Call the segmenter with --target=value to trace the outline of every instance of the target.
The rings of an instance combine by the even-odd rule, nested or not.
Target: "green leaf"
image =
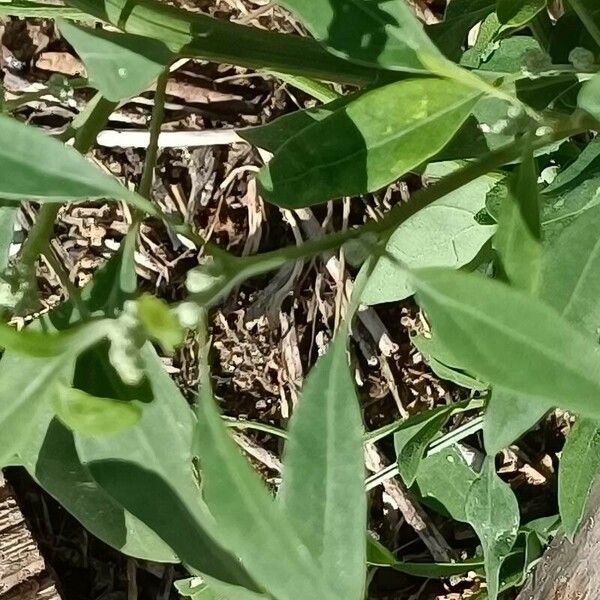
[[[441,343],[449,348],[460,363],[483,380],[542,402],[592,416],[600,414],[600,407],[597,403],[600,390],[600,356],[596,345],[567,322],[554,310],[541,302],[504,284],[477,275],[438,269],[431,269],[414,272],[419,300],[431,320],[434,334],[440,336]],[[521,368],[526,359],[527,369]]]
[[[572,540],[583,520],[586,504],[594,482],[600,471],[600,421],[582,418],[577,420],[567,438],[560,460],[558,483],[558,496],[560,512],[563,527],[567,536]]]
[[[581,178],[586,177],[591,177],[598,172],[598,160],[600,156],[600,139],[596,138],[586,145],[574,162],[558,174],[552,183],[543,190],[543,194],[552,194],[567,187],[571,188],[574,184],[581,183]]]
[[[503,271],[513,286],[535,294],[539,286],[541,269],[542,255],[540,213],[540,204],[537,183],[537,170],[532,153],[526,151],[522,162],[509,186],[509,194],[501,204],[498,229],[494,237],[494,244],[497,250]]]
[[[565,318],[592,336],[597,336],[600,325],[600,306],[598,299],[600,292],[600,282],[597,275],[600,264],[600,206],[594,206],[581,215],[558,235],[545,252],[540,295]]]
[[[206,375],[203,380],[197,409],[198,419],[196,435],[196,443],[199,453],[202,484],[205,499],[215,520],[220,535],[228,547],[235,549],[251,575],[266,591],[281,600],[295,600],[299,597],[308,598],[336,599],[340,598],[330,587],[311,552],[302,541],[288,517],[270,495],[261,480],[236,448],[218,414]]]
[[[465,67],[475,68],[479,68],[482,62],[486,61],[494,52],[498,45],[496,41],[501,25],[495,13],[490,13],[481,24],[479,30],[475,44],[464,53],[460,60],[460,64]]]
[[[101,488],[78,458],[72,433],[57,420],[52,418],[51,402],[46,398],[44,418],[36,414],[35,426],[36,430],[35,435],[31,435],[18,463],[26,467],[32,477],[89,531],[104,542],[127,555],[146,560],[161,562],[177,562],[177,558],[171,549],[147,527],[119,504]]]
[[[143,409],[141,418],[135,426],[112,436],[109,443],[102,439],[76,436],[76,446],[79,457],[105,491],[128,511],[145,524],[170,546],[183,562],[200,571],[221,580],[234,584],[253,586],[250,578],[238,564],[234,556],[225,550],[213,520],[200,494],[192,466],[192,448],[194,425],[193,412],[166,371],[160,359],[150,345],[146,345],[141,352],[147,382],[136,388],[124,385],[110,366],[105,353],[97,350],[79,359],[78,370],[81,378],[74,381],[82,388],[85,381],[88,386],[85,391],[100,396],[129,400],[132,395],[142,397],[147,403]],[[189,535],[181,536],[180,531],[189,531]]]
[[[452,60],[458,61],[470,30],[478,23],[486,18],[494,9],[496,5],[495,0],[452,0],[447,7],[444,19],[441,23],[437,23],[427,26],[426,30],[432,39],[445,55]]]
[[[503,24],[505,28],[519,28],[525,25],[535,17],[540,12],[546,7],[547,0],[497,0],[497,13],[499,21]]]
[[[549,247],[564,229],[589,210],[600,204],[600,197],[598,191],[600,187],[600,175],[591,175],[580,182],[575,181],[560,188],[555,192],[542,195],[542,222],[544,237],[544,244]]]
[[[416,480],[420,492],[423,497],[432,497],[441,504],[454,520],[467,522],[465,509],[470,486],[477,476],[471,465],[472,457],[468,457],[465,449],[453,446],[430,455],[423,460],[417,474]]]
[[[138,422],[141,416],[141,410],[139,405],[128,402],[120,401],[109,398],[99,398],[76,389],[63,386],[59,386],[54,403],[54,408],[61,421],[76,433],[86,436],[108,436],[129,429]]]
[[[12,118],[0,115],[0,138],[3,142],[0,146],[0,196],[8,199],[23,200],[34,200],[40,202],[64,202],[68,200],[75,200],[97,198],[123,199],[145,210],[149,208],[144,204],[140,204],[138,199],[111,177],[95,167],[76,151],[43,133],[35,127],[25,125]]]
[[[600,311],[597,300],[600,289],[596,275],[600,261],[600,206],[595,206],[579,217],[562,231],[548,248],[545,256],[542,280],[542,296],[564,317],[587,333],[597,336],[600,325]],[[565,531],[571,539],[575,534],[583,517],[588,496],[600,468],[598,456],[598,445],[600,441],[600,420],[580,418],[569,435],[561,459],[559,469],[559,505]]]
[[[302,130],[281,147],[268,166],[261,171],[259,178],[261,189],[266,199],[280,206],[295,208],[313,205],[344,196],[353,196],[380,189],[419,165],[442,149],[468,117],[480,93],[453,81],[430,78],[401,81],[367,92],[348,105],[335,111],[332,115]]]
[[[340,335],[333,341],[328,350],[318,361],[305,382],[300,400],[291,420],[284,455],[283,479],[278,498],[282,510],[318,563],[324,573],[330,575],[330,585],[342,598],[360,600],[364,597],[366,552],[365,540],[367,508],[364,481],[363,425],[353,378],[348,361],[344,336]]]
[[[488,457],[485,461],[481,472],[469,489],[465,509],[465,513],[467,520],[474,528],[482,544],[485,561],[485,567],[488,595],[491,600],[496,600],[499,586],[499,573],[502,562],[509,554],[516,540],[519,524],[519,508],[517,500],[509,486],[501,480],[496,473],[493,458]]]
[[[440,53],[424,31],[422,25],[409,6],[404,0],[378,0],[367,2],[359,0],[315,0],[308,2],[301,0],[277,0],[280,4],[294,13],[303,23],[316,39],[337,55],[355,62],[408,72],[425,72],[429,69],[422,62],[423,55],[436,56]]]
[[[289,139],[315,123],[321,121],[330,116],[337,110],[346,106],[357,98],[363,92],[353,93],[328,103],[304,110],[298,110],[275,119],[265,125],[241,129],[238,132],[241,137],[250,143],[271,153],[276,153]]]
[[[600,120],[600,75],[597,74],[583,84],[577,98],[578,107],[590,114],[594,119]]]
[[[538,423],[553,407],[531,398],[525,397],[495,385],[488,399],[483,424],[483,432],[485,448],[488,455],[493,456],[505,448],[509,446]]]
[[[463,372],[458,362],[439,342],[437,337],[428,338],[418,335],[411,337],[411,340],[436,375],[442,379],[453,382],[462,387],[482,391],[487,390],[490,386],[486,383],[478,380],[467,373]]]
[[[326,51],[316,40],[296,35],[287,35],[232,23],[222,19],[216,19],[207,15],[189,12],[157,0],[68,0],[68,4],[111,24],[122,31],[162,42],[174,53],[193,58],[200,58],[217,63],[223,63],[300,75],[331,81],[336,81],[361,85],[376,82],[380,78],[381,70],[350,63]]]
[[[13,242],[14,230],[16,222],[18,210],[18,207],[14,206],[0,206],[0,273],[8,267],[10,255],[10,248]]]
[[[394,435],[394,445],[397,456],[399,471],[402,478],[407,486],[411,486],[415,481],[420,464],[431,441],[439,435],[441,429],[454,410],[454,406],[448,406],[420,413],[408,419],[402,425]]]
[[[88,469],[82,465],[76,452],[73,434],[54,418],[53,397],[57,381],[69,386],[73,376],[75,357],[69,353],[50,359],[22,357],[7,350],[0,361],[0,388],[5,396],[0,398],[0,437],[4,441],[0,450],[0,465],[14,464],[23,465],[42,487],[57,500],[91,532],[106,543],[131,556],[161,562],[175,562],[176,558],[172,551],[148,528],[109,496],[92,477]],[[81,293],[89,309],[102,310],[116,298],[106,294],[109,275],[117,264],[121,264],[122,256],[112,258],[95,276]],[[51,331],[56,327],[67,327],[79,318],[78,312],[69,301],[43,318],[45,328]],[[108,377],[103,371],[96,381],[104,383]],[[88,369],[86,376],[96,371]],[[99,361],[92,361],[92,365],[97,366]]]
[[[132,97],[147,89],[158,77],[173,59],[174,55],[161,41],[136,35],[111,32],[100,29],[90,29],[78,26],[60,19],[57,23],[61,33],[73,47],[86,66],[89,81],[107,100],[116,101]]]
[[[470,183],[419,211],[399,226],[392,234],[386,246],[386,253],[376,264],[360,299],[366,304],[375,304],[401,300],[413,294],[414,290],[408,269],[438,266],[458,268],[471,262],[494,233],[495,227],[479,223],[476,218],[485,205],[486,194],[499,179],[493,175],[486,175]]]
[[[149,294],[144,294],[137,301],[137,315],[142,325],[149,337],[157,340],[165,352],[170,353],[174,352],[175,348],[183,343],[184,335],[184,331],[173,313],[166,302]]]

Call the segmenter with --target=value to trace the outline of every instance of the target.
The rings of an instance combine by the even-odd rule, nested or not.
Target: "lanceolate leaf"
[[[577,420],[568,437],[560,459],[559,472],[559,507],[563,527],[568,537],[572,539],[579,527],[584,516],[587,499],[597,476],[600,471],[600,420],[582,418]]]
[[[367,92],[348,105],[336,111],[330,116],[302,130],[279,149],[271,163],[260,172],[259,180],[263,194],[270,201],[280,206],[295,208],[317,204],[335,198],[358,195],[377,190],[394,181],[435,154],[445,146],[469,115],[480,93],[455,82],[432,78],[401,81]]]
[[[253,585],[247,574],[237,563],[236,559],[224,549],[206,505],[202,500],[192,466],[192,446],[194,426],[193,412],[166,371],[153,348],[149,344],[142,349],[147,383],[137,388],[123,385],[109,365],[106,355],[99,351],[82,357],[78,366],[81,379],[89,384],[89,393],[127,400],[129,394],[144,395],[145,404],[139,422],[127,430],[111,436],[109,444],[105,439],[76,436],[76,446],[79,457],[103,488],[130,513],[144,523],[169,545],[183,562],[209,575],[233,584]],[[190,536],[180,536],[181,528],[190,528]],[[115,468],[116,463],[122,465],[122,469]]]
[[[504,389],[500,386],[495,386],[489,396],[484,417],[483,428],[483,433],[486,452],[491,456],[493,456],[511,444],[529,430],[549,412],[553,407],[535,399],[524,397],[514,392]]]
[[[104,436],[120,432],[129,429],[138,422],[141,416],[141,408],[132,402],[116,400],[109,398],[99,398],[76,389],[65,386],[58,386],[54,403],[54,407],[60,420],[72,430],[84,436]]]
[[[438,47],[452,60],[458,60],[470,30],[494,10],[496,4],[495,0],[452,0],[447,7],[444,20],[440,23],[427,26],[426,30]]]
[[[600,264],[600,206],[596,206],[588,210],[567,227],[562,232],[546,250],[542,275],[541,296],[568,320],[591,335],[596,336],[600,327],[600,304],[598,300],[600,293],[600,281],[597,275]]]
[[[439,335],[442,343],[450,348],[454,356],[468,369],[485,380],[538,401],[595,416],[600,415],[599,395],[600,391],[600,354],[592,339],[586,337],[562,318],[557,312],[541,302],[504,284],[477,275],[438,269],[416,271],[415,278],[419,300],[431,319],[434,335]]]
[[[537,184],[537,171],[532,153],[526,152],[523,160],[509,187],[509,193],[501,205],[498,229],[494,238],[494,244],[499,254],[501,265],[510,282],[518,288],[534,294],[539,286],[542,255],[540,213],[540,205]]]
[[[486,580],[488,597],[492,600],[496,600],[499,589],[499,572],[503,560],[510,552],[516,540],[519,524],[519,508],[516,498],[508,485],[499,479],[495,467],[493,457],[488,457],[485,461],[481,472],[470,488],[468,493],[465,510],[467,520],[474,528],[482,544],[485,561]]]
[[[277,598],[283,600],[294,600],[298,597],[332,599],[340,598],[326,582],[324,574],[284,513],[269,493],[260,479],[236,448],[218,414],[206,376],[203,383],[198,404],[198,420],[196,438],[199,455],[203,494],[216,523],[221,537],[230,548],[235,550],[254,579],[267,591]]]
[[[403,425],[394,435],[394,444],[397,456],[399,471],[406,485],[410,486],[414,483],[420,464],[431,441],[438,436],[441,429],[453,411],[453,406],[433,410],[424,412],[409,419]]]
[[[540,12],[546,7],[547,0],[497,0],[497,13],[499,21],[507,28],[516,28],[521,27],[530,21]]]
[[[351,63],[335,56],[323,48],[317,41],[294,35],[286,35],[235,24],[222,19],[216,19],[203,14],[193,13],[168,5],[158,0],[68,0],[68,4],[107,22],[128,33],[142,36],[163,42],[172,52],[187,56],[223,63],[295,74],[327,80],[358,84],[372,83],[379,79],[381,71]]]
[[[416,480],[422,496],[434,498],[443,506],[453,519],[463,522],[467,522],[465,510],[469,487],[476,478],[476,474],[463,449],[453,445],[425,458],[422,462]]]
[[[495,231],[494,225],[478,223],[476,216],[484,207],[487,193],[497,181],[496,177],[489,175],[479,178],[418,212],[398,227],[391,236],[386,246],[386,253],[377,263],[368,281],[361,299],[365,304],[375,304],[401,300],[411,295],[414,291],[408,269],[438,266],[459,267],[471,262]]]
[[[133,557],[161,562],[175,562],[177,557],[154,533],[102,490],[78,458],[72,433],[55,419],[52,403],[57,381],[69,385],[73,376],[75,357],[70,352],[50,359],[22,357],[7,350],[0,361],[0,388],[5,396],[0,399],[0,437],[3,441],[0,451],[0,466],[11,464],[23,465],[45,490],[55,498],[91,532],[106,543]],[[90,309],[104,309],[108,280],[106,276],[121,259],[117,257],[109,262],[83,291],[82,295]],[[50,331],[53,326],[66,327],[79,316],[71,303],[67,302],[48,316],[46,324]],[[107,382],[103,376],[100,381]]]
[[[33,200],[41,202],[64,202],[68,200],[99,198],[125,199],[136,204],[135,196],[129,192],[114,179],[94,166],[73,149],[51,138],[34,127],[25,125],[7,116],[0,116],[0,196],[10,199],[21,200]],[[146,204],[139,208],[147,209]]]
[[[600,119],[600,75],[598,73],[588,81],[584,83],[579,93],[577,101],[578,106],[596,119]]]
[[[78,26],[66,21],[59,21],[60,32],[74,48],[85,64],[90,84],[100,91],[105,98],[111,101],[117,101],[134,96],[145,90],[160,74],[173,59],[173,53],[160,41],[136,35],[111,32],[100,29],[90,29]]]
[[[465,388],[483,391],[488,389],[489,385],[484,382],[479,381],[463,371],[454,358],[448,355],[447,351],[438,342],[437,338],[427,338],[423,336],[415,336],[410,339],[436,375],[442,379],[453,382],[460,386]]]
[[[345,347],[345,336],[338,336],[310,373],[303,388],[302,395],[290,423],[288,440],[285,447],[283,477],[278,499],[289,521],[319,564],[323,572],[329,575],[331,587],[337,590],[340,598],[360,600],[364,597],[366,549],[366,519],[367,511],[364,475],[363,427],[358,401]]]
[[[314,36],[333,52],[352,61],[412,72],[427,71],[420,59],[421,54],[438,55],[438,50],[425,33],[422,25],[404,0],[377,0],[366,2],[359,0],[314,0],[310,2],[303,0],[279,0],[280,4],[292,11],[304,24]]]
[[[600,205],[588,210],[562,231],[546,251],[542,280],[542,294],[546,301],[577,327],[596,337],[600,326],[600,310],[598,304],[600,289],[597,275],[600,264]],[[587,498],[600,469],[600,461],[598,457],[598,448],[600,441],[600,419],[580,418],[569,435],[561,458],[559,470],[559,502],[560,512],[567,535],[574,536],[584,515]]]

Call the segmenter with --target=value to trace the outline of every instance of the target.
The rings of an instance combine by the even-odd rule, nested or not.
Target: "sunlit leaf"
[[[106,436],[129,429],[138,422],[141,416],[140,406],[131,402],[120,401],[109,398],[99,398],[76,389],[58,385],[54,404],[54,408],[61,421],[76,433],[86,436]]]
[[[466,519],[474,528],[482,544],[484,554],[487,590],[490,600],[496,600],[498,594],[500,569],[502,562],[510,552],[516,540],[520,520],[518,502],[509,485],[500,480],[496,472],[493,458],[488,457],[484,462],[482,470],[469,489],[465,509]]]
[[[524,397],[519,394],[504,389],[500,386],[495,386],[489,395],[483,422],[483,432],[485,447],[488,454],[492,456],[509,446],[538,423],[553,407],[535,399]]]
[[[521,27],[530,21],[540,12],[546,7],[547,0],[497,0],[497,13],[499,21],[507,28],[516,28]]]
[[[360,600],[364,596],[365,576],[365,540],[367,507],[364,480],[363,426],[355,387],[347,356],[344,336],[339,336],[311,371],[303,387],[302,394],[291,420],[284,455],[283,479],[278,498],[287,518],[318,562],[324,573],[331,573],[330,586],[338,591],[340,598]]]
[[[587,501],[594,482],[600,472],[600,421],[582,418],[577,421],[569,434],[560,459],[559,474],[558,499],[562,524],[568,537],[572,539],[576,533],[584,517]]]
[[[68,4],[111,24],[122,31],[162,42],[174,53],[216,62],[270,70],[327,80],[358,84],[375,83],[380,77],[381,70],[350,63],[325,50],[317,41],[303,36],[287,35],[241,25],[196,12],[190,12],[157,0],[68,0]]]
[[[114,179],[93,165],[73,149],[46,135],[40,130],[34,127],[25,125],[12,118],[0,115],[0,195],[5,198],[20,200],[35,200],[41,202],[63,202],[70,200],[98,198],[123,199],[145,210],[148,208],[142,199],[129,192]]]
[[[423,30],[423,26],[404,0],[378,0],[367,2],[359,0],[315,0],[308,2],[301,0],[278,0],[281,5],[290,10],[299,18],[314,36],[333,52],[347,59],[361,63],[376,65],[391,69],[413,72],[421,72],[429,70],[422,64],[422,54],[437,56],[438,50]]]
[[[368,281],[361,299],[365,304],[375,304],[401,300],[411,295],[414,290],[407,267],[411,269],[437,266],[460,267],[470,262],[494,233],[495,229],[493,225],[479,223],[476,217],[484,207],[486,195],[498,180],[494,175],[487,175],[470,183],[419,211],[398,227],[392,234],[386,246],[386,254],[379,259]]]
[[[453,406],[448,406],[421,413],[408,419],[398,430],[394,435],[394,445],[397,457],[399,472],[407,486],[412,485],[417,475],[418,469],[429,445],[433,439],[438,436],[441,429],[453,411]]]
[[[430,78],[401,81],[367,92],[348,105],[299,132],[280,148],[268,166],[261,171],[259,180],[262,192],[266,199],[281,206],[295,208],[321,203],[334,198],[357,195],[377,190],[392,182],[442,149],[469,115],[480,93],[455,82]]]
[[[294,600],[300,597],[340,600],[338,596],[329,585],[310,550],[303,542],[285,514],[271,496],[261,480],[235,446],[218,414],[206,376],[203,383],[197,409],[198,419],[196,438],[199,457],[204,497],[215,520],[221,537],[229,547],[235,550],[254,579],[266,590],[281,600]]]
[[[536,293],[540,283],[542,257],[540,204],[537,183],[537,171],[532,153],[527,151],[522,162],[509,185],[509,193],[502,203],[500,210],[498,229],[494,237],[494,245],[498,253],[502,268],[512,285],[523,290]]]
[[[157,340],[166,352],[173,352],[175,348],[183,342],[184,336],[183,330],[167,303],[149,294],[144,294],[137,301],[137,315],[142,325],[149,337]]]
[[[89,82],[108,100],[117,101],[134,96],[147,89],[173,59],[173,54],[161,41],[136,35],[107,31],[103,29],[91,29],[78,26],[66,21],[58,21],[60,32],[74,48],[86,66]]]
[[[439,269],[416,271],[415,278],[419,300],[431,320],[433,331],[467,369],[486,381],[531,398],[536,401],[569,409],[591,416],[600,416],[599,394],[600,390],[600,348],[561,317],[557,312],[540,301],[500,283],[478,275]]]

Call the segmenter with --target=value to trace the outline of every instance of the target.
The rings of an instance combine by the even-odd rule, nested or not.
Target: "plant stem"
[[[166,90],[170,72],[168,68],[158,77],[154,99],[154,104],[151,116],[150,129],[150,139],[146,154],[141,180],[138,189],[138,193],[145,198],[150,198],[151,190],[158,153],[158,141],[165,114]]]
[[[584,5],[581,0],[569,0],[570,3],[573,9],[577,14],[579,18],[598,46],[600,46],[600,29]]]
[[[70,130],[75,133],[74,148],[83,154],[87,153],[94,143],[97,135],[114,109],[116,104],[105,99],[98,93],[90,102],[84,111],[77,117]],[[60,203],[46,203],[41,206],[36,219],[23,245],[21,256],[21,264],[27,269],[33,269],[35,262],[40,254],[45,254],[47,258],[50,253],[46,254],[54,227],[55,222],[61,207]],[[60,279],[65,274],[57,273]]]
[[[370,233],[381,235],[384,243],[397,227],[419,211],[452,192],[480,177],[520,158],[522,151],[522,142],[517,140],[476,160],[465,167],[443,178],[436,184],[416,192],[409,202],[397,205],[379,221],[371,221],[357,228],[332,234],[297,246],[291,246],[265,253],[237,259],[239,275],[236,284],[244,279],[277,269],[287,262],[306,258],[339,247],[348,241]],[[534,150],[544,147],[561,140],[585,131],[589,128],[590,123],[576,123],[566,128],[535,139],[532,144]]]

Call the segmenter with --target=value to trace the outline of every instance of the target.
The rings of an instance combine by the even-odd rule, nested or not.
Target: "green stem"
[[[150,129],[150,139],[146,154],[141,180],[138,189],[138,193],[145,198],[150,198],[151,190],[158,153],[158,145],[161,129],[165,114],[166,90],[170,74],[168,67],[160,76],[157,81],[156,90],[154,98],[154,104],[151,116]]]
[[[238,259],[237,269],[242,271],[243,279],[277,269],[287,262],[306,258],[339,247],[350,240],[355,239],[369,233],[380,234],[384,243],[397,227],[419,211],[452,192],[457,190],[474,180],[520,158],[522,151],[522,142],[518,140],[500,149],[491,152],[461,169],[443,178],[436,184],[418,191],[414,194],[409,202],[397,205],[379,221],[371,221],[355,229],[336,233],[295,246],[291,246],[265,253]],[[589,123],[577,123],[569,127],[535,139],[532,145],[534,149],[539,149],[571,136],[584,132],[589,128]]]
[[[75,133],[74,148],[83,154],[87,153],[94,143],[99,132],[117,104],[106,100],[98,93],[90,102],[86,108],[75,120],[70,129],[71,135]],[[24,243],[21,254],[21,263],[25,269],[32,269],[38,257],[48,249],[55,222],[61,207],[60,203],[46,203],[41,206],[35,222]]]
[[[600,46],[600,29],[584,5],[581,0],[569,0],[570,4],[577,15],[598,46]]]

